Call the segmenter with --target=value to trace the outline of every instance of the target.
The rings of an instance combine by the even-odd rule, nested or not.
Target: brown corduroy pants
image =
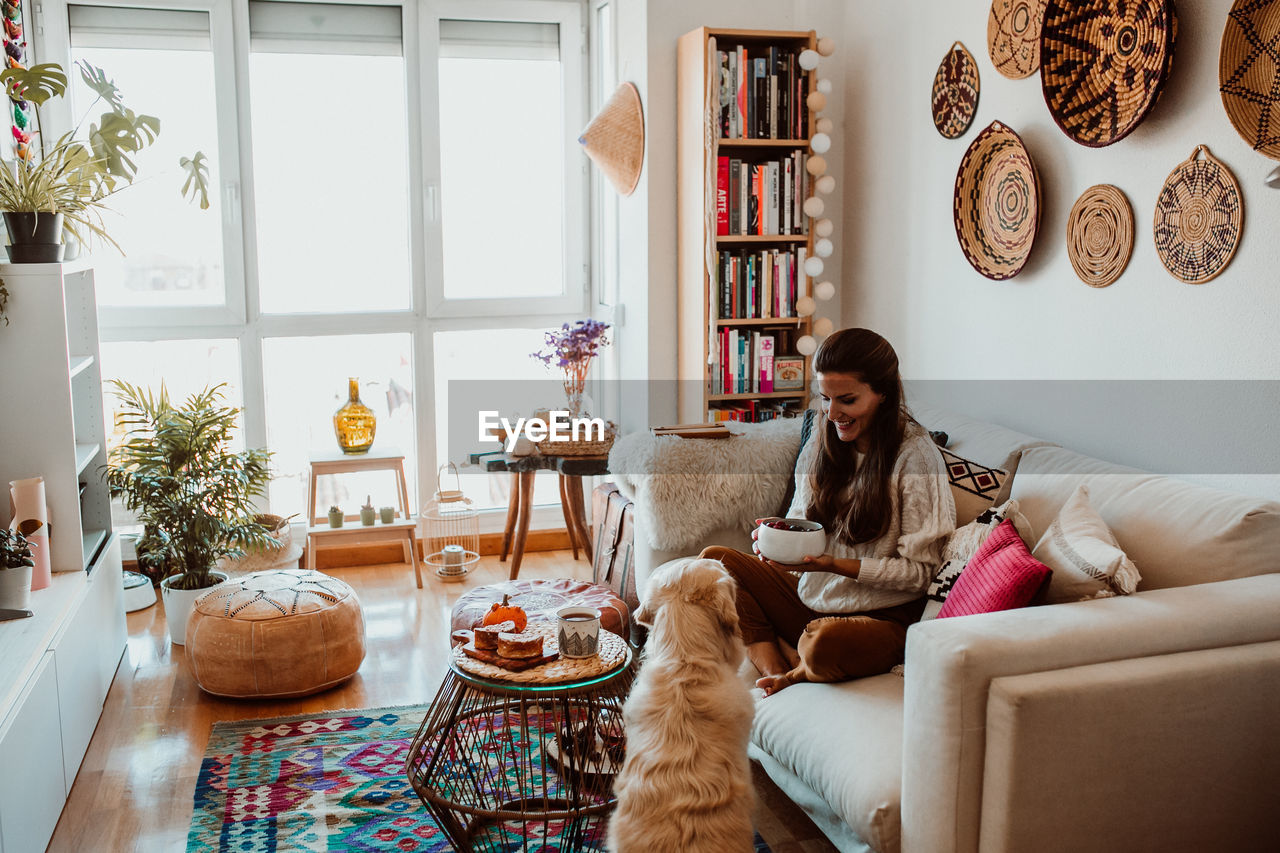
[[[799,653],[801,664],[788,674],[792,679],[819,682],[835,682],[884,673],[903,660],[907,627],[920,618],[925,602],[924,598],[894,607],[845,615],[820,613],[805,606],[798,593],[798,578],[795,574],[774,568],[753,555],[722,546],[711,546],[703,550],[699,557],[719,560],[737,582],[737,607],[740,635],[746,644],[781,639],[793,645]]]

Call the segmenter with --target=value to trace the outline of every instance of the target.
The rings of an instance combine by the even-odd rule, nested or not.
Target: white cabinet
[[[107,455],[93,272],[87,265],[0,265],[0,273],[10,293],[7,311],[11,324],[0,327],[0,508],[7,508],[8,481],[35,476],[44,477],[51,536],[52,586],[31,593],[32,618],[0,622],[0,853],[28,853],[46,848],[100,717],[103,704],[126,644],[119,538],[111,534],[109,493],[100,472]],[[7,525],[7,511],[0,518]]]

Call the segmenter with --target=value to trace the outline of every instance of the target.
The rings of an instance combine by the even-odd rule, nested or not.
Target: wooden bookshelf
[[[796,263],[789,299],[773,299],[765,309],[753,302],[753,310],[737,312],[767,316],[722,316],[719,268],[723,251],[741,255],[777,250],[786,260],[813,255],[814,236],[800,208],[814,179],[802,170],[816,116],[790,91],[788,96],[802,127],[779,124],[779,138],[762,138],[750,129],[722,138],[718,98],[711,94],[719,91],[719,69],[711,67],[715,50],[732,51],[741,46],[754,58],[775,47],[779,56],[795,56],[804,49],[817,47],[814,31],[720,29],[701,27],[683,35],[678,42],[678,318],[677,325],[678,417],[681,422],[711,421],[711,410],[741,408],[753,402],[766,409],[782,402],[789,409],[803,409],[807,395],[806,390],[736,393],[719,386],[721,330],[736,330],[750,340],[753,333],[772,334],[779,346],[774,355],[799,357],[793,346],[781,349],[782,335],[791,341],[811,333],[812,317],[795,317],[794,298],[812,294],[812,284]],[[718,156],[736,158],[751,165],[794,158],[803,177],[792,185],[792,233],[736,233],[717,236],[716,199]],[[813,76],[793,63],[790,70],[801,79],[800,92],[812,91]],[[804,358],[805,389],[809,383],[812,359]]]

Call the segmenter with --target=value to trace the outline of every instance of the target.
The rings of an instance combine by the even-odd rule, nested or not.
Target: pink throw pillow
[[[1005,520],[990,534],[961,572],[936,618],[942,618],[1013,609],[1027,605],[1051,576],[1053,570],[1032,556],[1010,520]]]

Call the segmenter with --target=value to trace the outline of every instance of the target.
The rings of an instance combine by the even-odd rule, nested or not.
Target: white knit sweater
[[[829,534],[826,552],[836,558],[860,558],[861,566],[857,580],[826,572],[808,572],[800,574],[799,593],[804,604],[821,613],[855,613],[903,604],[923,595],[941,564],[943,550],[953,530],[956,511],[943,460],[928,432],[917,424],[909,423],[891,475],[890,490],[892,506],[889,529],[878,539],[851,547]],[[791,517],[803,517],[813,491],[807,471],[819,444],[816,428],[797,458],[795,496],[787,514]]]

